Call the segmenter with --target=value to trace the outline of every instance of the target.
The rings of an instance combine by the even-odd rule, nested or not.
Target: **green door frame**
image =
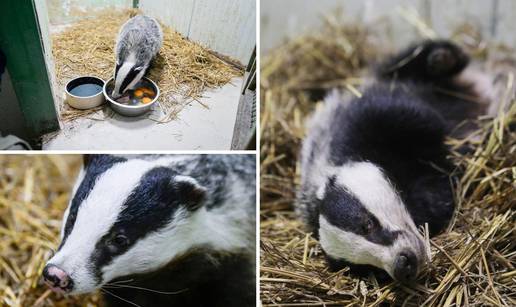
[[[48,73],[44,54],[44,50],[34,1],[42,0],[0,0],[0,11],[5,12],[0,19],[0,47],[7,56],[7,68],[11,77],[14,89],[29,132],[36,138],[46,133],[58,130],[59,126],[58,116],[52,93],[52,88]]]

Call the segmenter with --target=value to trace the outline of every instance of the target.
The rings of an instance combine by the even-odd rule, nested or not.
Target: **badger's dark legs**
[[[377,75],[380,79],[390,79],[433,82],[442,80],[446,80],[460,73],[469,64],[469,57],[460,47],[449,41],[441,40],[427,40],[413,45],[407,48],[381,63],[376,69]]]

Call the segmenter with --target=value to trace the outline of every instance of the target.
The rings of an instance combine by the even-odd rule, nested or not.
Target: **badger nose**
[[[43,277],[44,281],[54,292],[65,293],[70,292],[73,287],[73,281],[69,275],[65,271],[53,264],[49,264],[44,267],[43,273]]]
[[[394,278],[399,281],[403,283],[408,283],[413,282],[416,278],[418,269],[417,266],[417,258],[414,253],[410,252],[411,251],[407,251],[399,254],[395,261],[394,266]]]

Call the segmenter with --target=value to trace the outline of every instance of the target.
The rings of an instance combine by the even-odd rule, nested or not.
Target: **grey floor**
[[[184,107],[179,113],[177,118],[166,123],[159,123],[155,121],[162,117],[159,107],[151,113],[137,118],[124,117],[119,115],[107,116],[105,112],[101,111],[94,115],[89,117],[62,124],[62,129],[54,135],[46,139],[43,143],[43,150],[184,150],[226,150],[230,148],[242,83],[242,78],[234,78],[232,82],[218,89],[206,92],[201,100],[202,104],[195,101]]]

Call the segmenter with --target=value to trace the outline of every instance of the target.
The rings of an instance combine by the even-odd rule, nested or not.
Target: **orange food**
[[[138,89],[134,91],[134,96],[139,98],[143,96],[144,95],[144,91],[140,90],[142,89]]]
[[[154,91],[148,88],[141,88],[143,92],[147,95],[151,97],[154,97],[155,95]]]
[[[148,97],[144,97],[141,101],[143,104],[147,104],[151,102],[152,100],[152,99]]]

